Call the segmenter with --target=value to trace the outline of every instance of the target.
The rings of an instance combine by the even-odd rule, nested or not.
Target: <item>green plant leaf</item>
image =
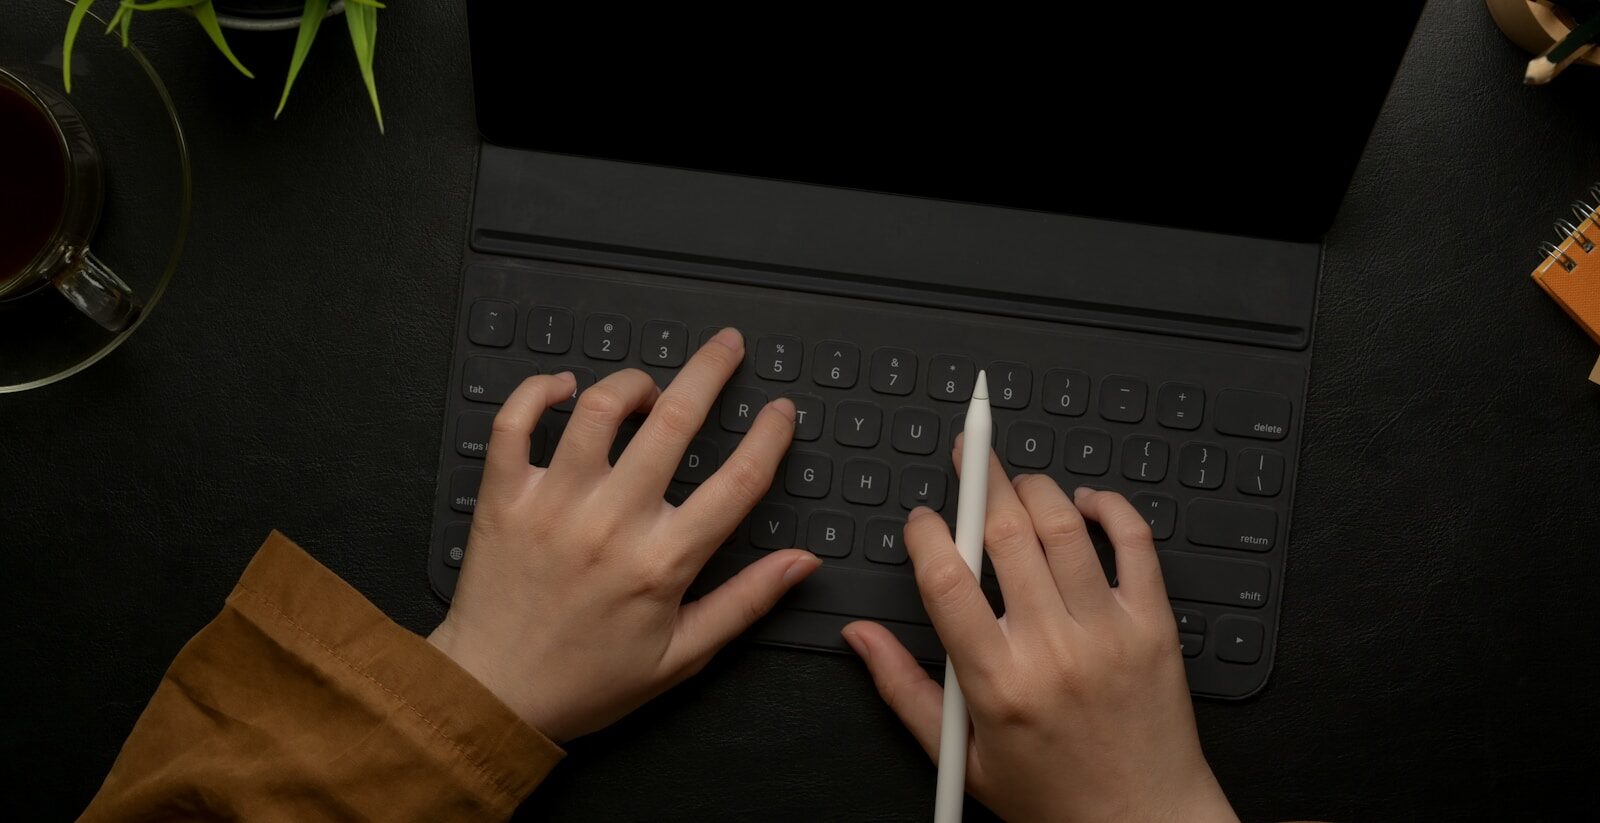
[[[122,6],[138,11],[150,11],[183,8],[192,8],[210,0],[152,0],[143,4],[129,0],[123,0]]]
[[[116,13],[110,18],[105,31],[108,35],[115,29],[120,21],[127,14],[127,7],[124,5],[119,5]]]
[[[254,75],[238,60],[224,38],[213,4],[210,0],[201,0],[200,2],[192,4],[194,16],[215,44],[228,60],[245,76],[253,79]],[[182,3],[186,0],[156,0],[151,6],[164,2]]]
[[[385,4],[376,0],[347,0],[348,3],[353,3],[359,5],[369,6],[380,9],[387,8]]]
[[[379,126],[380,134],[384,132],[383,120],[373,72],[373,60],[375,52],[377,20],[377,7],[358,3],[347,3],[345,14],[361,73],[369,94]]]
[[[295,80],[303,65],[326,13],[329,0],[307,0],[302,17],[297,40],[280,102],[274,115],[275,119],[280,115],[284,108]]]
[[[71,89],[71,59],[73,46],[78,35],[84,18],[87,14],[94,0],[77,0],[69,17],[64,39],[62,67],[64,88],[70,95]]]
[[[137,3],[132,0],[122,0],[122,8],[130,8],[135,11],[161,11],[167,8],[193,8],[209,0],[152,0],[148,3]]]

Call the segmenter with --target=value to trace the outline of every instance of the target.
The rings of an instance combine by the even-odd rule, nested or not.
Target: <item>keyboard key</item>
[[[1279,394],[1233,389],[1228,389],[1219,393],[1216,406],[1215,425],[1217,431],[1223,434],[1270,440],[1282,440],[1286,435],[1290,426],[1291,404],[1289,399]]]
[[[854,520],[846,514],[832,511],[819,511],[812,513],[808,521],[806,548],[818,556],[842,558],[850,554],[853,544]]]
[[[481,458],[486,456],[494,416],[491,412],[467,411],[458,415],[455,432],[455,447],[458,454],[468,457]]]
[[[1065,466],[1069,472],[1086,475],[1103,475],[1109,470],[1112,444],[1110,435],[1098,430],[1086,428],[1073,428],[1066,433]]]
[[[1005,362],[995,362],[988,367],[986,374],[991,404],[996,407],[1011,409],[1022,409],[1028,406],[1031,398],[1031,369],[1024,364]]]
[[[842,484],[842,493],[845,500],[852,503],[867,505],[880,505],[886,501],[891,477],[891,468],[886,464],[877,460],[866,458],[850,458],[844,465]]]
[[[547,427],[541,422],[537,423],[530,434],[529,443],[529,464],[534,465],[539,465],[547,458],[548,446],[548,434]]]
[[[1275,452],[1258,449],[1247,449],[1240,452],[1236,483],[1238,490],[1246,494],[1261,496],[1276,496],[1282,489],[1284,473],[1284,461],[1281,455]]]
[[[471,342],[478,345],[498,347],[508,347],[515,336],[516,308],[514,304],[499,300],[481,299],[474,302],[470,312],[468,326],[468,335]]]
[[[833,341],[825,341],[817,346],[813,370],[813,381],[819,385],[837,388],[849,388],[854,386],[858,378],[859,366],[859,349],[852,344]]]
[[[1275,544],[1277,516],[1275,511],[1262,506],[1208,499],[1201,499],[1190,502],[1186,512],[1186,535],[1189,541],[1197,545],[1262,552],[1270,550]]]
[[[1270,574],[1267,567],[1257,563],[1172,551],[1157,552],[1169,598],[1249,608],[1261,608],[1269,599]]]
[[[566,309],[542,306],[533,308],[529,316],[527,346],[536,351],[557,354],[567,353],[571,346],[574,321],[572,313]]]
[[[1034,422],[1018,421],[1009,427],[1006,438],[1005,457],[1008,462],[1019,468],[1043,469],[1049,467],[1055,453],[1055,432],[1048,426]]]
[[[584,353],[594,359],[615,361],[624,359],[629,349],[631,329],[631,322],[626,318],[618,315],[596,314],[589,317],[586,323],[584,339]]]
[[[1130,502],[1150,526],[1154,540],[1167,540],[1174,534],[1178,506],[1174,500],[1166,496],[1148,493],[1138,493],[1131,498]]]
[[[874,352],[870,367],[870,385],[874,392],[895,395],[908,395],[913,391],[918,362],[915,354],[907,350],[891,348],[881,348]]]
[[[1173,611],[1176,623],[1179,631],[1185,633],[1204,634],[1206,627],[1206,617],[1198,611],[1175,609]]]
[[[641,359],[647,365],[675,368],[682,365],[686,357],[688,332],[685,325],[674,321],[653,320],[645,323],[642,330],[641,351]]]
[[[932,358],[929,368],[928,393],[933,399],[957,402],[969,401],[975,382],[976,369],[970,358],[948,355],[939,355]]]
[[[579,366],[559,366],[554,373],[571,372],[575,379],[575,386],[573,392],[564,400],[552,407],[555,411],[570,412],[574,407],[578,396],[597,382],[596,374],[588,368]]]
[[[467,358],[463,370],[462,392],[467,399],[487,403],[502,404],[512,391],[516,389],[525,378],[539,373],[537,366],[531,362],[493,357],[475,356]]]
[[[1180,632],[1180,650],[1183,657],[1188,658],[1195,658],[1203,651],[1205,639],[1203,635],[1184,632]]]
[[[792,496],[808,498],[824,498],[831,489],[832,460],[829,456],[813,452],[795,451],[790,453],[786,460],[785,481],[785,489]]]
[[[1053,414],[1071,416],[1081,416],[1086,411],[1090,387],[1090,378],[1083,372],[1061,369],[1052,369],[1045,374],[1042,388],[1043,404],[1046,411]]]
[[[1260,622],[1252,618],[1229,615],[1218,620],[1216,632],[1216,656],[1221,660],[1234,663],[1248,664],[1256,663],[1260,658],[1263,650],[1264,630]]]
[[[817,397],[801,394],[788,394],[787,396],[795,403],[796,411],[795,439],[802,441],[814,441],[819,438],[824,428],[825,414],[825,404]]]
[[[774,549],[794,547],[798,518],[793,508],[784,504],[761,503],[752,513],[749,519],[751,545],[761,549]]]
[[[901,505],[908,511],[920,505],[927,506],[936,511],[942,510],[945,503],[947,476],[944,470],[929,466],[911,466],[905,470],[902,476],[900,496]]]
[[[763,336],[758,341],[756,353],[756,374],[764,379],[791,382],[799,377],[803,358],[803,344],[797,338],[785,336]]]
[[[891,565],[904,564],[909,558],[903,544],[904,520],[882,517],[873,517],[867,521],[864,537],[865,557],[871,562]]]
[[[684,454],[674,475],[675,480],[682,483],[699,484],[708,479],[720,465],[720,451],[713,441],[704,437],[696,437],[691,441]]]
[[[663,500],[674,507],[681,506],[693,492],[693,487],[682,483],[672,482],[663,495]]]
[[[1202,443],[1189,443],[1184,446],[1180,456],[1179,479],[1182,484],[1191,488],[1212,489],[1219,488],[1222,484],[1226,469],[1227,455],[1225,450],[1215,445]]]
[[[644,419],[639,416],[629,416],[619,426],[618,431],[610,446],[608,453],[608,462],[614,466],[640,429]]]
[[[871,447],[877,444],[881,436],[882,420],[882,410],[874,404],[856,401],[839,404],[838,416],[835,422],[835,439],[842,445],[861,447]]]
[[[546,415],[535,427],[533,436],[530,440],[530,461],[533,465],[543,468],[548,466],[548,460],[552,457],[564,430],[563,419],[560,415]]]
[[[938,446],[939,438],[939,418],[934,412],[923,409],[911,408],[903,408],[895,412],[891,425],[891,444],[896,451],[907,454],[924,455],[932,454]]]
[[[1192,430],[1198,428],[1202,420],[1204,405],[1204,391],[1200,387],[1189,384],[1168,382],[1162,385],[1159,390],[1156,404],[1157,422],[1164,427],[1183,430]]]
[[[965,413],[964,411],[953,416],[950,434],[950,449],[954,448],[956,438],[964,431]],[[1000,427],[991,425],[991,448],[998,452],[1000,444]]]
[[[1100,416],[1108,421],[1134,423],[1140,422],[1145,414],[1147,387],[1143,381],[1132,377],[1113,375],[1103,379],[1100,400]]]
[[[842,604],[848,604],[850,615],[870,619],[927,625],[928,619],[913,577],[903,570],[877,571],[852,568],[839,564],[825,563],[787,594],[782,604],[789,608],[834,613],[839,613]]]
[[[457,469],[452,473],[448,492],[451,508],[456,511],[471,514],[475,509],[479,488],[483,474],[483,469],[473,467]]]
[[[758,389],[742,386],[730,386],[725,389],[721,399],[719,411],[720,423],[725,430],[737,433],[743,433],[749,430],[757,413],[763,408],[767,401],[767,396]]]
[[[1166,476],[1169,454],[1169,448],[1166,442],[1157,438],[1136,435],[1125,438],[1122,453],[1122,472],[1126,478],[1143,482],[1158,482]]]
[[[443,560],[445,565],[451,568],[460,569],[467,548],[470,531],[470,523],[459,522],[447,525],[443,538]]]

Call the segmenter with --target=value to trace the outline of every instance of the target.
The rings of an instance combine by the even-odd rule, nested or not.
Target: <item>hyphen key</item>
[[[1290,428],[1291,404],[1288,398],[1277,394],[1228,388],[1219,394],[1216,405],[1215,428],[1222,434],[1270,440],[1282,440]]]

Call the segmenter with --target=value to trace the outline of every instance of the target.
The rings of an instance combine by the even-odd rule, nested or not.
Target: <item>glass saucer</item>
[[[0,303],[0,394],[37,388],[71,376],[100,360],[130,338],[154,314],[175,272],[189,224],[191,207],[191,168],[182,130],[164,84],[136,46],[123,47],[118,35],[105,33],[106,21],[89,12],[72,51],[73,89],[68,97],[95,135],[105,169],[105,203],[91,247],[143,300],[144,312],[131,327],[117,334],[105,330],[73,308],[59,292],[49,287]],[[9,4],[0,31],[0,64],[26,81],[64,94],[61,69],[63,36],[74,4],[66,0]]]

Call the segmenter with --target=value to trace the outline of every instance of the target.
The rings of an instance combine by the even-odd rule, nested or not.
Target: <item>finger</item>
[[[937,764],[940,744],[943,696],[944,690],[913,657],[890,631],[881,625],[870,621],[858,621],[849,624],[841,631],[844,639],[867,666],[879,694],[907,728],[932,760]]]
[[[1028,512],[1019,498],[997,456],[990,450],[989,455],[984,541],[1004,598],[1009,622],[1025,622],[1030,619],[1049,619],[1063,614],[1064,610],[1060,596],[1050,583],[1049,568]],[[963,446],[959,440],[953,453],[958,476],[961,470]]]
[[[1077,507],[1083,516],[1100,524],[1113,544],[1118,583],[1117,597],[1127,605],[1151,609],[1167,607],[1166,593],[1150,527],[1133,506],[1118,493],[1079,488],[1074,495]]]
[[[957,551],[947,525],[930,508],[919,507],[910,513],[905,528],[905,544],[913,565],[919,594],[933,625],[964,683],[977,683],[976,678],[996,670],[1008,645],[1004,633],[975,576]]]
[[[743,340],[736,328],[725,328],[712,337],[687,363],[655,402],[646,421],[616,463],[615,482],[625,483],[629,490],[658,497],[664,493],[688,445],[700,429],[723,387],[745,357]]]
[[[773,553],[748,566],[713,591],[681,608],[673,637],[663,663],[678,679],[689,676],[701,669],[715,653],[770,610],[786,592],[821,565],[820,559],[805,550],[794,549]]]
[[[650,408],[660,391],[651,377],[638,369],[626,369],[607,376],[581,394],[549,465],[567,476],[601,476],[610,469],[609,452],[622,421],[636,411]]]
[[[695,545],[705,546],[707,552],[714,550],[750,512],[770,487],[779,464],[793,440],[795,421],[795,405],[787,398],[778,398],[763,408],[736,449],[716,472],[687,498],[673,515],[683,533],[689,535]]]
[[[485,489],[509,489],[537,472],[529,463],[530,439],[533,429],[547,410],[571,394],[576,382],[573,373],[564,372],[556,375],[540,375],[527,378],[509,396],[494,418],[485,463],[483,485]]]
[[[1017,479],[1016,488],[1042,544],[1050,572],[1068,612],[1081,623],[1093,622],[1106,614],[1113,605],[1111,590],[1082,514],[1054,480],[1045,475],[1030,475]]]

